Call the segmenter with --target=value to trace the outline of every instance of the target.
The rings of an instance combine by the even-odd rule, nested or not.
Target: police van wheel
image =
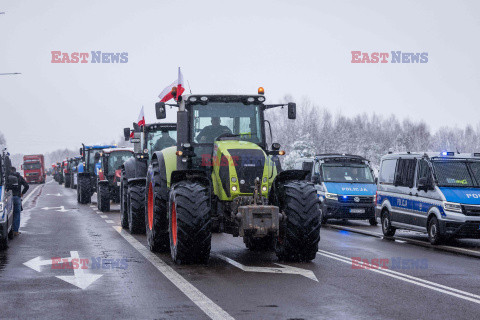
[[[429,240],[432,245],[437,245],[443,243],[444,239],[443,235],[440,232],[439,223],[436,217],[434,217],[429,220],[428,227],[428,236]]]
[[[372,226],[377,226],[378,224],[376,217],[371,218],[369,220],[369,224]]]
[[[391,224],[390,215],[388,211],[384,211],[382,214],[381,220],[382,224],[382,231],[384,235],[385,236],[390,237],[394,236],[395,232],[396,232],[396,228],[392,227]]]

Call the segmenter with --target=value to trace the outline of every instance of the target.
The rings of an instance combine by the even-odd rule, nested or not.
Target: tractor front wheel
[[[170,249],[172,258],[174,262],[179,264],[194,263],[207,263],[209,258],[211,247],[211,223],[210,202],[208,188],[196,182],[183,181],[178,183],[171,189],[170,194],[168,213],[169,221]]]
[[[283,210],[286,215],[286,219],[281,225],[280,234],[275,243],[275,249],[277,256],[280,260],[293,261],[310,261],[316,258],[320,236],[321,218],[316,190],[311,183],[304,181],[290,181],[284,185],[284,206]]]

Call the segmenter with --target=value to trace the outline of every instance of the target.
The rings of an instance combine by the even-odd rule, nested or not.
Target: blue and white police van
[[[13,238],[13,200],[11,188],[16,184],[18,184],[18,179],[14,176],[9,175],[11,164],[6,150],[3,150],[0,156],[0,249],[6,249],[8,245],[8,240]]]
[[[409,153],[389,154],[382,157],[379,175],[376,211],[376,215],[381,219],[384,236],[394,236],[396,229],[404,229],[427,232],[429,240],[432,244],[438,244],[447,238],[480,238],[480,153],[466,154],[468,153],[444,152],[440,153]]]
[[[377,225],[377,221],[375,217],[375,210],[376,182],[373,171],[370,165],[370,161],[360,156],[344,154],[321,154],[311,158],[300,158],[295,161],[295,169],[309,171],[310,173],[306,178],[312,181],[315,185],[321,205],[322,217],[322,223],[326,223],[328,219],[345,219],[352,220],[367,219],[371,225]]]

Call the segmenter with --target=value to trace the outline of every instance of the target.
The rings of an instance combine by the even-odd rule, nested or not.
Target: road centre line
[[[364,263],[360,261],[356,261],[354,262],[360,266],[364,266],[366,271],[367,270],[378,273],[400,280],[426,288],[449,295],[475,303],[480,304],[480,296],[433,282],[412,276],[398,272],[388,269],[382,269],[379,267]],[[336,260],[352,265],[352,259],[348,257],[343,256],[326,251],[320,249],[317,254]]]
[[[161,259],[153,253],[132,236],[126,232],[120,227],[116,227],[112,227],[153,265],[171,282],[181,291],[194,303],[208,316],[212,319],[217,320],[221,320],[226,319],[228,320],[235,319],[224,310],[201,292]]]

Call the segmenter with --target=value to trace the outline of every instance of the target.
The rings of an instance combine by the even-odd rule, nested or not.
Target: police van
[[[321,205],[322,217],[322,223],[326,223],[328,219],[368,219],[371,225],[377,225],[377,221],[375,217],[375,210],[376,182],[373,171],[368,160],[360,156],[344,154],[321,154],[311,158],[300,158],[295,161],[295,169],[304,170],[311,172],[306,178],[312,181],[315,185]]]
[[[13,239],[14,232],[13,231],[13,203],[12,188],[18,184],[18,180],[16,176],[10,175],[11,171],[11,162],[6,150],[2,150],[0,156],[0,250],[6,249],[8,246],[8,240]]]
[[[440,153],[413,153],[389,154],[382,157],[378,185],[376,214],[381,220],[384,236],[394,236],[396,229],[407,229],[416,231],[427,232],[429,240],[432,244],[438,244],[447,238],[480,238],[480,153],[468,154],[461,154],[453,152],[444,152]]]

